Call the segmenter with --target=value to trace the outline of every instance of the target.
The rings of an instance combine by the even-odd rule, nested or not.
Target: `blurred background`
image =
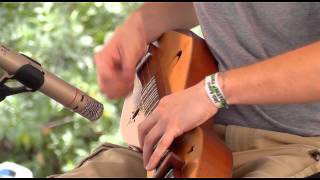
[[[142,3],[123,3],[119,2],[113,3],[92,2],[88,3],[47,3],[0,3],[0,42],[37,60],[47,70],[80,89],[104,104],[104,111],[103,118],[93,124],[78,115],[67,110],[57,103],[41,93],[29,93],[12,96],[0,103],[0,162],[11,161],[31,169],[35,177],[44,177],[52,174],[61,173],[74,168],[76,164],[101,143],[107,142],[124,145],[119,130],[119,118],[122,108],[123,100],[111,101],[100,94],[96,81],[96,74],[92,56],[110,36],[116,27],[134,10]],[[200,29],[196,27],[195,31],[199,33]]]

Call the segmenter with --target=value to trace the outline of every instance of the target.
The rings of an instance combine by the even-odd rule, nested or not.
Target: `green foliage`
[[[48,3],[0,3],[0,25],[1,29],[0,42],[12,48],[20,51],[40,62],[44,68],[86,92],[104,104],[105,111],[102,119],[92,124],[78,115],[67,110],[57,103],[39,92],[31,94],[29,93],[13,96],[0,103],[0,162],[9,161],[23,165],[31,169],[36,177],[41,177],[69,170],[75,166],[79,161],[99,144],[103,142],[110,142],[118,144],[123,144],[118,131],[118,123],[123,100],[111,101],[100,94],[96,81],[96,75],[95,66],[92,58],[94,53],[106,40],[118,24],[122,22],[127,15],[140,5],[137,3]],[[56,126],[51,128],[48,126]]]

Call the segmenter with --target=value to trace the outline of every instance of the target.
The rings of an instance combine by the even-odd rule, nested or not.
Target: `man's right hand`
[[[137,10],[132,14],[129,17],[122,25],[118,27],[112,36],[104,46],[101,51],[96,54],[95,59],[96,64],[98,85],[99,85],[101,92],[111,99],[120,98],[125,96],[130,93],[133,88],[133,84],[136,65],[147,49],[148,44],[159,38],[164,32],[175,29],[188,29],[193,27],[198,24],[198,22],[193,7],[193,3],[182,3],[145,3]]]
[[[143,32],[134,24],[133,20],[128,20],[122,25],[117,28],[115,32],[112,36],[104,46],[101,51],[98,52],[95,57],[95,61],[97,70],[97,76],[98,84],[100,88],[101,92],[111,99],[119,98],[125,96],[130,93],[133,87],[133,83],[136,65],[140,59],[144,54],[147,48],[147,43],[144,37]]]

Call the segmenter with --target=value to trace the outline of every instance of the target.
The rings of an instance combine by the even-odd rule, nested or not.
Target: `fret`
[[[144,104],[146,101],[146,104],[145,104],[148,108],[150,104],[156,96],[157,92],[157,89],[155,85],[152,85],[149,92],[145,94],[147,95],[144,96],[145,98]]]
[[[154,93],[151,97],[151,103],[147,112],[146,111],[147,115],[149,115],[150,112],[153,111],[153,110],[158,103],[159,101],[159,96],[157,88],[154,92]]]
[[[151,86],[156,83],[155,80],[156,80],[154,75],[153,77],[152,75],[152,77],[147,83],[145,86],[144,88],[143,86],[141,93],[143,94],[147,91],[145,90],[150,90],[150,86]]]
[[[142,110],[145,114],[147,116],[152,112],[158,103],[159,101],[159,94],[156,82],[156,77],[154,76],[153,75],[150,79],[142,89],[141,94],[141,102],[140,100]]]
[[[150,112],[148,112],[147,116],[148,115],[150,114],[148,113],[152,112],[158,104],[159,103],[159,99],[157,99],[152,105],[150,109]]]
[[[152,107],[153,107],[156,101],[157,95],[156,97],[155,92],[153,92],[152,95],[149,96],[147,100],[144,104],[145,104],[145,111],[146,115],[149,115],[150,112]]]
[[[147,105],[146,114],[147,115],[149,115],[154,108],[157,104],[159,97],[158,97],[156,92],[154,90],[154,92],[150,97],[150,99]]]
[[[148,93],[143,96],[144,98],[142,102],[143,106],[146,112],[147,111],[148,111],[149,108],[151,103],[152,103],[152,94],[154,94],[154,92],[149,92],[151,93]]]

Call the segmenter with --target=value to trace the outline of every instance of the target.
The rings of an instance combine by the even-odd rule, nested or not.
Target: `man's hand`
[[[145,52],[147,48],[147,43],[142,31],[138,28],[136,28],[136,23],[132,20],[125,22],[122,26],[118,27],[115,32],[110,39],[105,45],[101,51],[96,54],[95,58],[97,73],[98,84],[102,93],[104,93],[109,98],[113,99],[122,97],[128,94],[132,90],[135,70],[136,65]]]
[[[217,111],[217,109],[208,97],[204,88],[204,81],[202,81],[194,86],[185,90],[169,95],[161,99],[157,107],[139,126],[139,140],[140,144],[143,149],[143,155],[144,165],[148,171],[155,168],[164,153],[172,143],[175,138],[192,129],[199,126],[212,117]],[[154,151],[153,148],[157,143],[157,147]]]
[[[197,25],[198,23],[192,2],[184,3],[171,3],[173,2],[166,3],[160,2],[162,3],[145,3],[138,9],[128,17],[124,23],[116,29],[110,40],[106,43],[104,47],[100,52],[96,54],[95,59],[97,71],[97,76],[98,84],[102,93],[106,94],[109,98],[113,99],[123,97],[131,91],[133,87],[134,74],[136,65],[145,52],[149,43],[154,41],[160,37],[164,32],[176,29],[188,29]]]
[[[107,97],[113,99],[123,97],[130,93],[133,87],[134,76],[136,65],[147,49],[147,45],[160,37],[165,32],[176,29],[189,29],[199,24],[192,3],[171,3],[145,3],[136,11],[120,26],[116,30],[110,39],[101,51],[96,54],[95,60],[97,71],[97,78],[100,89]],[[198,126],[210,118],[217,110],[206,95],[202,82],[195,86],[186,90],[173,94],[162,99],[159,105],[151,115],[140,126],[140,142],[145,150],[143,154],[145,165],[151,156],[150,168],[155,167],[160,158],[163,153],[169,146],[175,137]],[[161,138],[160,143],[152,157],[152,146]]]

